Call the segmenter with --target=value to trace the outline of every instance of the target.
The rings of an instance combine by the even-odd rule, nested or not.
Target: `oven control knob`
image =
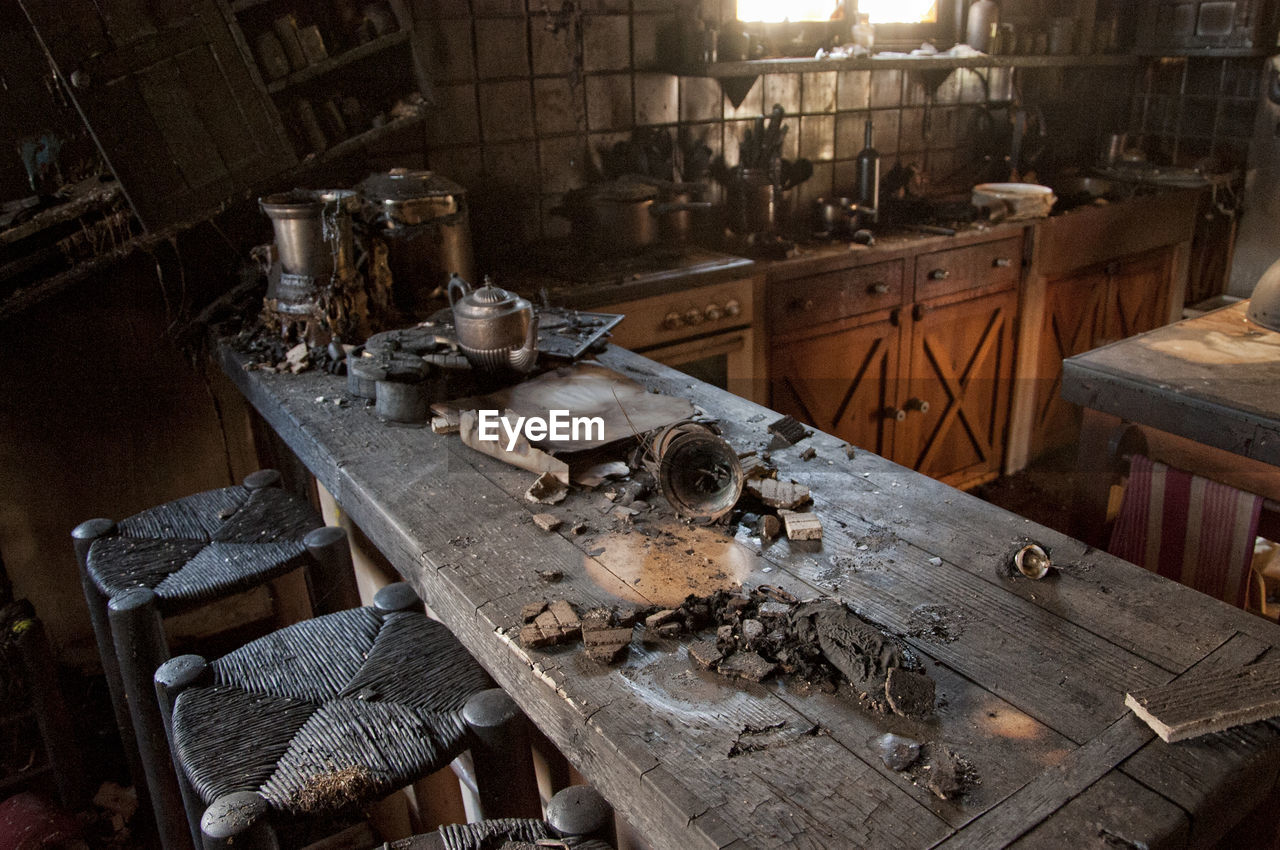
[[[724,314],[722,309],[719,305],[712,303],[705,308],[704,315],[707,321],[715,321],[720,319]]]
[[[689,308],[684,315],[684,320],[687,325],[696,325],[701,323],[704,317],[702,311],[696,308]]]
[[[672,311],[665,316],[662,324],[664,329],[671,330],[677,329],[683,325],[683,319],[679,313]]]
[[[740,303],[735,299],[731,299],[726,301],[723,308],[724,314],[729,317],[735,317],[739,315],[741,311]]]

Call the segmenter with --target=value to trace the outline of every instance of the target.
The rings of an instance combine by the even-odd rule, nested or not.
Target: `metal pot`
[[[341,276],[354,269],[354,243],[351,215],[358,204],[355,192],[347,190],[295,190],[263,197],[259,201],[261,209],[271,219],[281,268],[286,274],[318,278],[325,278],[335,275]]]
[[[821,197],[813,200],[813,218],[815,232],[834,235],[851,235],[863,226],[863,214],[871,212],[858,205],[851,197]]]
[[[372,175],[361,184],[361,194],[375,209],[380,232],[388,247],[388,263],[393,277],[393,296],[400,309],[410,312],[429,306],[431,294],[446,286],[452,274],[467,280],[475,278],[474,259],[465,189],[448,178],[431,171],[393,169],[387,173]]]
[[[509,369],[525,374],[535,366],[537,355],[537,318],[530,302],[524,298],[495,286],[486,277],[485,286],[472,291],[466,281],[455,275],[449,281],[448,292],[459,347],[473,367],[491,372],[502,372]]]
[[[741,234],[772,233],[776,229],[781,190],[767,170],[742,168],[735,172],[727,187],[729,226],[735,232]]]
[[[641,250],[653,244],[662,236],[678,240],[687,236],[690,223],[671,220],[663,227],[662,220],[675,214],[710,208],[710,202],[658,202],[659,188],[648,183],[620,180],[594,185],[567,195],[563,206],[552,211],[571,220],[574,237],[579,243],[597,253],[623,253]]]

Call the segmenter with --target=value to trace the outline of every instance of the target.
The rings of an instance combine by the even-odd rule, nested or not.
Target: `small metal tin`
[[[427,381],[431,368],[420,356],[404,353],[397,353],[381,358],[385,364],[381,378],[376,381],[375,396],[375,412],[387,421],[405,424],[421,424],[426,422],[429,403]]]
[[[385,362],[380,358],[363,356],[359,348],[347,358],[348,369],[347,378],[347,390],[352,396],[369,400],[373,400],[376,396],[376,382],[385,378]]]

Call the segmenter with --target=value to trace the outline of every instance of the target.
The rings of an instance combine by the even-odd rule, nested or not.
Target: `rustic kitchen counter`
[[[541,531],[530,516],[549,509],[523,499],[531,477],[427,429],[387,427],[364,406],[334,404],[345,393],[342,379],[313,372],[295,376],[245,371],[242,356],[223,346],[222,367],[262,416],[542,731],[656,848],[790,847],[1081,846],[1178,846],[1211,842],[1272,792],[1280,763],[1280,726],[1264,722],[1177,745],[1165,744],[1124,708],[1124,692],[1251,661],[1280,645],[1280,629],[864,451],[847,456],[843,442],[821,433],[773,456],[781,476],[809,485],[827,533],[822,543],[760,543],[744,533],[655,522],[657,536],[612,530],[599,493],[576,492],[551,512],[581,516],[556,533]],[[567,599],[583,609],[626,601],[675,604],[687,593],[738,585],[772,585],[804,598],[833,594],[905,640],[937,683],[937,711],[924,723],[867,711],[848,693],[826,694],[779,682],[743,683],[693,668],[682,640],[634,641],[628,660],[614,668],[590,661],[579,647],[528,651],[516,641],[523,605],[537,599]],[[686,397],[722,420],[726,438],[740,451],[764,448],[772,412],[612,346],[601,361],[652,389]],[[893,772],[879,758],[872,740],[892,730],[958,754],[975,781],[960,799],[942,800],[925,788],[927,775]],[[1008,558],[1029,539],[1045,545],[1059,569],[1040,583],[1009,575]],[[814,460],[799,457],[805,444],[817,450]],[[545,571],[562,572],[562,581],[547,583]]]

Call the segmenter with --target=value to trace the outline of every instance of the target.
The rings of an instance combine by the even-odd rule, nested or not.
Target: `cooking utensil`
[[[530,301],[496,286],[486,277],[484,286],[473,291],[465,280],[455,275],[449,280],[448,291],[459,347],[474,368],[492,372],[515,371],[523,374],[531,371],[537,360],[537,318]]]
[[[804,157],[792,161],[782,160],[780,170],[780,181],[779,188],[784,191],[793,188],[812,177],[814,170],[812,162]]]
[[[663,217],[680,212],[710,209],[710,202],[676,201],[658,203],[659,187],[636,179],[626,179],[594,185],[568,194],[563,205],[551,211],[570,219],[575,239],[582,245],[598,253],[613,254],[639,250],[650,246],[659,238]],[[677,234],[682,230],[687,235],[691,221],[667,221],[668,234]]]
[[[388,262],[393,278],[393,297],[398,307],[407,312],[439,305],[431,299],[455,274],[464,279],[474,279],[474,259],[465,188],[433,171],[393,169],[386,173],[372,175],[360,185],[360,193],[376,210],[375,220],[388,249]]]
[[[815,232],[836,235],[850,235],[860,229],[865,211],[854,199],[846,197],[820,197],[813,201],[814,224]]]
[[[735,170],[728,186],[729,227],[735,232],[741,234],[772,233],[775,229],[781,189],[764,169],[740,168]]]
[[[957,232],[956,229],[948,227],[922,224],[908,224],[903,227],[908,230],[932,235],[955,236]]]

